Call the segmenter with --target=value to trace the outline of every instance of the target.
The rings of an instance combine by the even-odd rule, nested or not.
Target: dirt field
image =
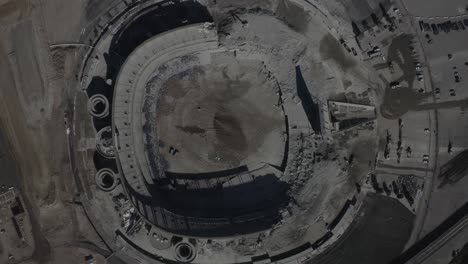
[[[52,61],[47,34],[44,29],[44,18],[54,16],[58,9],[48,9],[46,13],[41,1],[0,1],[0,80],[2,84],[0,91],[0,126],[7,142],[8,150],[15,162],[14,166],[17,170],[17,177],[13,177],[14,173],[9,174],[11,178],[16,178],[19,182],[4,181],[0,178],[2,184],[17,186],[24,191],[27,208],[30,212],[36,246],[35,251],[29,263],[75,263],[81,263],[83,254],[74,247],[64,246],[64,241],[87,237],[77,229],[75,214],[72,207],[67,201],[73,200],[73,187],[69,174],[67,146],[64,122],[64,106],[68,92],[66,83],[72,71],[68,69],[61,74],[55,74],[56,68],[48,61]],[[68,60],[74,56],[65,55],[67,61],[63,65],[72,65]],[[63,29],[67,28],[66,24],[54,23]],[[72,259],[69,255],[77,255]],[[62,75],[63,79],[55,78]],[[62,5],[62,11],[67,7]],[[54,28],[49,27],[53,32]]]
[[[162,151],[168,165],[168,170],[172,172],[198,172],[217,171],[232,168],[254,162],[264,162],[280,166],[282,157],[276,157],[285,151],[282,136],[285,129],[280,108],[276,106],[279,98],[275,93],[274,87],[270,87],[271,83],[267,81],[260,64],[243,62],[222,66],[198,68],[178,74],[170,78],[164,86],[167,91],[161,100],[160,109],[160,121],[158,127],[159,140],[165,145]],[[169,154],[170,145],[179,150],[176,155]],[[262,103],[258,103],[258,98],[264,98]]]

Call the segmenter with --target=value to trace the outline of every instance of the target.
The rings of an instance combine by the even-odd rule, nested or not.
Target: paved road
[[[414,215],[397,200],[381,195],[371,193],[366,196],[358,215],[342,236],[340,240],[327,249],[321,254],[306,263],[310,264],[384,264],[400,254],[411,232]]]
[[[418,264],[422,263],[439,264],[446,264],[447,261],[440,262],[441,254],[445,259],[451,256],[451,251],[460,247],[466,243],[466,236],[468,233],[468,202],[467,202],[447,219],[441,224],[419,241],[390,263],[391,264],[399,264],[403,263],[408,264]],[[435,255],[439,255],[437,258],[433,257]]]
[[[436,162],[434,168],[432,168],[432,175],[426,172],[422,202],[418,208],[414,225],[414,229],[411,237],[407,244],[408,245],[414,244],[420,237],[421,232],[424,225],[424,222],[427,215],[431,194],[433,190],[433,184],[434,180],[435,172],[437,168],[438,150],[438,137],[436,132],[434,143],[435,143],[435,148],[430,148],[429,152]],[[422,44],[424,40],[423,40],[419,34],[416,34],[421,45],[423,61],[428,61]],[[431,92],[434,88],[431,71],[429,64],[427,64],[429,79],[428,77]],[[434,122],[433,126],[436,131],[438,131],[438,114],[437,110],[434,110]],[[415,24],[414,18],[411,18],[411,23],[413,32],[417,32]],[[406,6],[404,1],[402,1],[405,10],[405,14],[411,14]],[[435,98],[433,95],[432,101],[435,103]],[[430,133],[430,136],[433,137],[433,133]],[[432,155],[431,151],[435,152]]]

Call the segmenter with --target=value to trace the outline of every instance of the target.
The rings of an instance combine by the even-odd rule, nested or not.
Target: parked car
[[[462,21],[458,21],[458,23],[459,27],[463,30],[466,30],[466,28]]]
[[[434,35],[438,35],[439,33],[439,31],[436,25],[435,24],[431,24],[432,31]]]
[[[435,98],[438,99],[440,99],[440,88],[435,88],[434,95],[435,93]]]
[[[415,62],[415,67],[416,71],[420,72],[422,70],[421,65],[418,61],[416,64]]]
[[[423,163],[427,164],[429,161],[429,156],[428,155],[424,155],[423,158]]]
[[[418,81],[423,81],[424,77],[423,79],[423,74],[419,73],[417,73],[416,76]]]
[[[423,32],[425,31],[424,28],[424,22],[423,21],[419,21],[420,30]]]
[[[445,33],[449,33],[451,29],[451,22],[449,21],[442,23],[442,28],[444,29],[442,29]]]
[[[401,84],[398,82],[391,82],[390,85],[391,89],[394,89],[401,88]]]

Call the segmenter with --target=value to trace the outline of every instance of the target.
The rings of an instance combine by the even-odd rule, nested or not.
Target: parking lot
[[[413,20],[413,24],[422,47],[428,73],[431,77],[430,84],[434,87],[427,92],[432,92],[434,96],[434,101],[430,100],[417,106],[416,111],[428,111],[435,110],[434,127],[437,139],[435,147],[438,162],[435,164],[433,181],[430,187],[430,195],[426,196],[424,201],[427,212],[421,212],[422,222],[420,233],[416,227],[412,241],[417,237],[420,238],[433,229],[450,215],[460,206],[468,200],[468,196],[465,191],[468,185],[468,181],[465,177],[453,185],[446,185],[440,189],[440,181],[437,177],[441,166],[445,164],[457,154],[468,147],[468,140],[464,134],[467,128],[468,117],[465,112],[468,105],[468,91],[467,87],[468,69],[468,52],[466,43],[468,43],[468,27],[465,23],[467,1],[453,0],[445,1],[442,6],[439,1],[431,0],[427,1],[403,1]]]

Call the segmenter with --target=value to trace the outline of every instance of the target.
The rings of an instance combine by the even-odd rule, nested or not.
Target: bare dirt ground
[[[281,145],[284,126],[284,121],[281,116],[280,108],[276,107],[278,97],[263,73],[260,66],[232,62],[227,66],[204,69],[197,69],[171,77],[167,84],[170,88],[160,107],[171,111],[164,112],[158,126],[160,138],[168,148],[173,146],[181,151],[174,157],[164,149],[163,154],[168,164],[168,170],[173,171],[200,172],[220,170],[237,166],[250,162],[263,162],[280,165],[282,157],[276,157],[285,150]],[[259,97],[265,99],[259,103]]]
[[[73,77],[74,68],[70,68],[73,51],[57,50],[52,53],[49,47],[50,42],[72,40],[74,30],[80,22],[81,13],[70,8],[69,2],[76,6],[84,1],[61,1],[17,0],[13,1],[3,0],[0,3],[0,72],[0,126],[12,153],[18,169],[19,187],[24,190],[26,202],[30,209],[36,246],[34,256],[26,262],[31,263],[83,263],[83,252],[66,243],[75,240],[88,240],[87,235],[81,230],[89,230],[85,218],[76,215],[76,210],[70,203],[73,199],[73,186],[69,171],[66,135],[64,121],[64,112],[69,84]],[[53,23],[55,14],[61,14],[65,24]]]

